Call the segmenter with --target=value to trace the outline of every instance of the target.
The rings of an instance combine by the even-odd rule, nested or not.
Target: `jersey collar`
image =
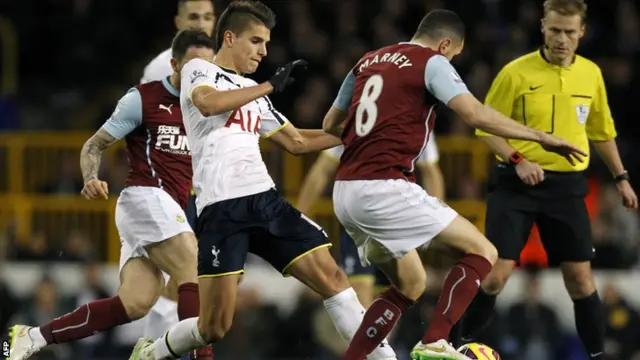
[[[232,69],[224,67],[214,62],[214,64],[224,71],[228,73],[229,73],[233,74],[242,76],[244,75]]]
[[[172,86],[169,80],[170,76],[165,77],[167,78],[163,78],[162,82],[167,91],[168,91],[173,95],[177,97],[179,97],[179,91]]]
[[[538,53],[542,60],[543,60],[548,64],[553,66],[557,66],[559,65],[552,64],[547,58],[544,52],[544,46],[543,46],[539,49]],[[577,56],[578,55],[574,54],[571,64],[566,68],[564,69],[571,69],[571,67],[575,64]]]

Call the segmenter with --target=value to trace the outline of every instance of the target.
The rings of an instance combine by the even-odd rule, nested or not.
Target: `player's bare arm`
[[[347,119],[348,112],[334,105],[330,107],[329,111],[328,111],[323,120],[323,130],[328,133],[337,136],[341,136],[344,129],[345,123],[346,117]]]
[[[102,152],[118,140],[103,129],[99,129],[91,138],[86,141],[82,148],[80,156],[80,165],[85,185],[81,192],[82,195],[91,200],[99,198],[107,199],[109,193],[107,183],[98,179],[98,175],[102,158]]]
[[[520,124],[504,115],[492,108],[481,103],[472,94],[460,94],[452,99],[447,105],[464,121],[470,125],[491,134],[507,138],[518,139],[538,142],[548,151],[555,152],[565,157],[570,163],[575,164],[575,161],[582,162],[587,153],[583,150],[561,139],[556,137]]]
[[[268,138],[281,146],[293,155],[300,155],[324,150],[341,144],[342,142],[340,138],[326,133],[321,130],[299,130],[289,123],[282,129]]]
[[[328,183],[330,182],[336,171],[339,163],[339,159],[335,158],[331,155],[321,151],[316,161],[309,171],[301,188],[297,201],[296,206],[300,211],[304,213],[308,212],[315,203],[325,189]]]

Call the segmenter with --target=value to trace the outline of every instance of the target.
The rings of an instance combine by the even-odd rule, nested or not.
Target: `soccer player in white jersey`
[[[329,253],[330,244],[323,230],[292,206],[278,193],[262,159],[258,142],[259,135],[270,139],[296,155],[321,150],[341,144],[339,139],[320,130],[298,130],[275,109],[267,96],[273,92],[280,92],[293,81],[292,71],[305,63],[297,60],[279,68],[269,81],[259,84],[239,74],[252,74],[266,55],[266,45],[270,39],[270,30],[275,24],[275,16],[267,6],[258,1],[233,1],[221,16],[216,31],[217,58],[214,63],[198,60],[191,61],[182,68],[181,108],[192,152],[198,213],[197,235],[199,244],[198,268],[201,293],[200,318],[181,322],[155,342],[143,338],[137,344],[131,359],[173,359],[190,350],[221,340],[232,325],[238,283],[243,272],[246,255],[251,252],[264,258],[283,274],[293,276],[322,296],[326,308],[340,334],[350,340],[361,322],[364,311],[348,281]],[[388,344],[373,349],[369,359],[396,359],[395,354]]]
[[[384,274],[373,265],[367,266],[360,264],[357,248],[348,234],[342,226],[340,230],[339,254],[340,264],[347,275],[352,286],[356,292],[361,303],[367,308],[372,302],[376,293],[387,288],[389,283]],[[307,175],[299,193],[296,207],[303,213],[309,212],[327,186],[333,179],[337,170],[344,147],[341,145],[321,152]],[[421,182],[429,194],[444,201],[445,187],[442,172],[438,164],[439,158],[439,153],[435,138],[431,136],[424,150],[416,162],[416,167],[420,170]]]
[[[147,316],[144,332],[144,336],[156,338],[163,334],[173,325],[178,322],[177,303],[177,285],[174,280],[170,279],[162,294]],[[211,37],[215,24],[215,12],[213,1],[209,0],[179,0],[176,15],[174,19],[175,25],[178,30],[193,29],[204,31],[207,35]],[[174,72],[171,65],[172,51],[170,47],[158,55],[145,67],[141,83],[165,79]],[[192,192],[186,211],[187,220],[194,229],[196,216],[195,211],[195,197]]]
[[[214,5],[212,0],[178,0],[178,12],[174,19],[175,25],[178,31],[189,29],[194,29],[203,31],[211,37],[215,24],[215,19]],[[164,51],[157,56],[145,67],[141,83],[145,83],[150,81],[161,80],[172,74],[173,71],[170,63],[172,56],[172,52],[170,48]]]

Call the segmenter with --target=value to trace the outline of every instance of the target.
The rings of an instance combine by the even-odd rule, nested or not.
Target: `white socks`
[[[186,353],[190,351],[207,345],[200,335],[198,327],[198,318],[190,318],[180,322],[174,326],[164,335],[155,341],[154,346],[154,356],[155,360],[171,360],[176,359],[175,355],[179,355],[177,358]]]
[[[154,305],[145,320],[144,336],[153,339],[157,339],[161,337],[173,326],[179,322],[177,311],[177,303],[161,296]]]
[[[364,308],[359,301],[356,293],[351,287],[324,301],[324,305],[334,324],[339,333],[347,342],[351,341],[358,329],[363,319],[365,312]],[[369,360],[396,359],[396,355],[386,339],[366,358]]]

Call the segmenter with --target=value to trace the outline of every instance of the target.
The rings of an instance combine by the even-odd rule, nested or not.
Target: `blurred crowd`
[[[19,37],[19,77],[17,93],[2,92],[0,99],[0,129],[22,130],[93,131],[103,123],[126,90],[138,82],[146,63],[169,46],[174,33],[173,18],[177,7],[174,1],[150,1],[44,0],[36,2],[2,1],[2,15],[13,25]],[[281,64],[298,57],[310,61],[309,72],[284,94],[273,97],[274,102],[298,128],[317,128],[349,68],[369,49],[409,39],[423,14],[430,9],[444,7],[457,11],[468,24],[465,52],[453,62],[474,94],[483,100],[494,75],[507,61],[541,46],[540,23],[542,0],[264,0],[278,15],[278,24],[273,32],[267,59],[253,78],[263,80]],[[640,82],[640,4],[631,0],[589,1],[588,29],[578,52],[598,63],[604,72],[611,108],[618,130],[620,151],[633,179],[640,179],[640,163],[632,155],[640,151],[639,107],[634,102]],[[87,265],[87,286],[74,298],[59,297],[51,280],[44,277],[31,298],[17,300],[0,283],[0,329],[12,319],[38,324],[91,299],[108,295],[93,278],[93,262],[104,258],[92,245],[92,235],[73,228],[62,239],[50,239],[47,234],[36,230],[30,240],[19,245],[10,228],[0,234],[0,254],[13,261],[76,261]],[[219,353],[240,354],[234,359],[334,359],[335,355],[318,334],[319,321],[315,316],[322,307],[317,298],[305,293],[297,308],[285,318],[248,295],[230,336],[218,348]],[[573,359],[571,338],[558,333],[556,313],[537,301],[536,275],[532,275],[523,292],[523,301],[499,316],[492,334],[486,341],[502,351],[504,359]],[[637,214],[623,210],[614,185],[605,180],[598,193],[598,208],[592,227],[597,256],[594,265],[601,268],[638,268],[640,251],[640,221]],[[640,317],[611,286],[603,293],[609,316],[609,351],[620,355],[616,359],[632,360],[639,340]],[[109,333],[72,345],[77,348],[57,347],[40,359],[69,359],[92,353],[91,358],[115,358],[129,351],[114,345]],[[41,194],[77,194],[82,184],[75,156],[61,162],[59,176],[38,188]],[[437,294],[425,294],[424,305],[397,330],[395,344],[400,348],[411,348],[420,333],[420,320],[427,316],[429,305]],[[483,198],[484,184],[467,179],[448,179],[448,198]],[[471,129],[445,109],[440,111],[436,129],[438,135],[472,135]],[[113,195],[120,191],[127,170],[124,158],[120,166],[103,170]],[[588,175],[606,180],[610,178],[603,164],[595,157]],[[226,2],[216,0],[216,11],[220,14]],[[524,322],[535,324],[531,328],[513,327]]]

